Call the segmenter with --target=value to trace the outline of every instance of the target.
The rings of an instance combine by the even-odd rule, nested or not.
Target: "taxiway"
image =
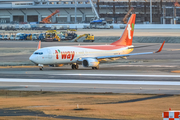
[[[163,51],[157,54],[147,55],[132,56],[127,59],[121,59],[117,61],[110,63],[102,63],[99,70],[93,70],[90,68],[84,68],[80,66],[79,70],[71,70],[71,67],[67,65],[60,67],[45,67],[43,71],[39,71],[38,67],[33,66],[29,67],[11,67],[0,67],[0,89],[12,90],[33,91],[54,91],[77,92],[83,92],[124,93],[132,93],[155,94],[179,94],[180,88],[180,77],[179,73],[173,73],[171,71],[180,70],[179,44],[165,44]],[[1,41],[0,48],[1,53],[0,58],[1,64],[6,63],[12,63],[16,64],[16,62],[22,63],[27,62],[29,57],[33,52],[36,48],[38,42],[28,41],[15,41],[10,44],[6,41]],[[135,49],[133,53],[154,51],[159,50],[160,44],[154,43],[145,43],[143,44],[135,43],[134,46],[153,45],[153,46]],[[82,43],[56,43],[57,42],[47,43],[45,42],[41,44],[44,47],[58,45],[77,45]],[[103,44],[101,43],[83,43],[81,45],[88,44]]]

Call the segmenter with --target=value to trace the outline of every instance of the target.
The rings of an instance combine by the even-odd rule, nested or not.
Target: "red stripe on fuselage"
[[[113,50],[123,48],[128,46],[123,46],[109,45],[97,45],[95,46],[76,46],[74,47],[85,48],[90,49],[103,50]]]

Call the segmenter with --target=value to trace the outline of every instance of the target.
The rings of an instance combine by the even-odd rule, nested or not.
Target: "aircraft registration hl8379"
[[[92,67],[92,69],[98,69],[100,61],[107,59],[113,59],[124,58],[129,56],[136,55],[152,54],[157,53],[161,51],[165,42],[165,40],[158,51],[153,52],[135,53],[131,53],[135,47],[132,44],[134,29],[135,24],[136,14],[132,14],[122,35],[119,40],[118,40],[114,42],[109,45],[101,45],[81,46],[55,46],[51,47],[41,48],[41,41],[39,42],[38,49],[31,55],[29,59],[35,64],[39,66],[39,67],[41,71],[44,65],[48,65],[55,66],[61,64],[70,64],[72,65],[72,69],[78,69],[79,65],[83,65],[83,67]],[[142,47],[146,47],[144,46],[139,46]]]

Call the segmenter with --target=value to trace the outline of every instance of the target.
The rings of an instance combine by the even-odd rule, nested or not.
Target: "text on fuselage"
[[[71,62],[74,58],[75,54],[75,52],[73,51],[65,51],[55,50],[56,58],[57,59],[59,59],[59,55],[61,52],[61,59],[70,59]]]

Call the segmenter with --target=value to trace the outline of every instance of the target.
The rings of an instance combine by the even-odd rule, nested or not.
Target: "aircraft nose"
[[[33,55],[32,54],[29,58],[30,61],[36,64],[35,61],[35,56]]]
[[[32,54],[29,58],[30,62],[31,61],[33,60],[33,56]]]

